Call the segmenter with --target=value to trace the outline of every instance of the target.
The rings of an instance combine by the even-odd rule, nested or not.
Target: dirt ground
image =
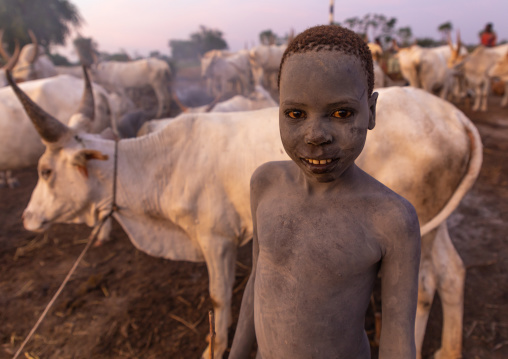
[[[135,249],[121,228],[115,222],[112,241],[88,252],[69,283],[25,350],[24,358],[198,358],[206,346],[205,338],[208,332],[208,310],[212,307],[207,293],[208,281],[205,264],[170,261],[151,257]],[[479,128],[484,144],[484,164],[478,181],[449,220],[452,239],[467,268],[463,336],[463,359],[508,358],[508,109],[500,109],[500,98],[491,96],[488,113],[473,113],[461,107]],[[16,189],[0,188],[0,358],[11,358],[42,312],[84,247],[90,229],[80,225],[56,225],[45,234],[34,234],[23,229],[21,217],[38,177],[34,166],[15,173],[22,185]],[[438,297],[433,303],[424,344],[424,358],[428,358],[440,345],[442,314]],[[247,245],[239,251],[233,308],[234,322],[237,321],[242,292],[249,273],[251,245]],[[373,317],[370,310],[365,323],[369,334],[373,329]],[[234,333],[234,325],[230,330],[230,339]]]

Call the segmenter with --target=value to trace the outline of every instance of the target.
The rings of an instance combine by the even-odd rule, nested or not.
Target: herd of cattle
[[[53,65],[34,40],[10,56],[1,48],[2,55],[9,60],[0,75],[0,88],[0,181],[0,185],[18,185],[11,171],[38,163],[39,178],[23,217],[25,229],[41,232],[54,223],[84,223],[93,227],[109,213],[114,198],[119,209],[113,215],[137,248],[151,255],[176,260],[205,261],[209,272],[210,292],[216,315],[215,357],[220,359],[227,348],[227,334],[231,319],[231,305],[237,247],[251,240],[253,230],[249,201],[250,175],[263,162],[288,159],[280,141],[277,104],[270,95],[277,81],[278,68],[285,46],[265,45],[235,53],[214,50],[202,57],[202,73],[206,89],[215,100],[210,105],[189,109],[181,104],[171,87],[172,74],[166,62],[152,58],[123,63],[110,61],[93,64],[89,69],[91,82],[85,69],[58,68]],[[485,110],[490,78],[497,76],[508,82],[508,44],[492,48],[479,47],[469,54],[458,39],[457,44],[429,49],[415,45],[398,50],[397,56],[402,74],[411,86],[382,88],[388,79],[375,60],[376,87],[379,94],[376,127],[368,136],[365,148],[357,163],[364,170],[409,200],[415,207],[421,224],[422,246],[416,328],[417,351],[420,359],[425,327],[436,289],[441,297],[444,321],[441,347],[435,358],[461,358],[462,344],[463,297],[465,268],[449,237],[446,220],[476,180],[482,163],[482,144],[477,130],[470,120],[449,101],[471,94],[475,96],[474,110]],[[150,85],[158,99],[158,109],[151,113],[135,108],[125,89]],[[182,106],[182,114],[174,118],[166,118],[172,100]],[[111,227],[108,221],[98,238],[107,241]],[[508,91],[505,91],[504,106],[508,101]],[[209,346],[202,357],[209,358]],[[112,194],[113,181],[117,192]]]

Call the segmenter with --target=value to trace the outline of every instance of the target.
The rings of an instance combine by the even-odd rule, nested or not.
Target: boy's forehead
[[[303,53],[295,53],[290,55],[286,60],[282,68],[290,67],[298,71],[302,68],[310,68],[314,71],[325,71],[323,72],[334,71],[341,69],[355,67],[361,67],[361,62],[358,57],[353,56],[337,50],[324,50],[320,51],[310,51]]]
[[[345,78],[350,78],[347,82],[351,81],[355,82],[362,88],[360,92],[364,92],[367,86],[367,78],[361,62],[359,58],[355,56],[347,54],[341,51],[333,50],[324,50],[320,51],[313,51],[291,54],[286,60],[283,66],[280,79],[280,84],[281,94],[285,93],[284,88],[293,90],[295,86],[301,89],[310,84],[309,81],[313,83],[317,82],[326,83],[336,80],[342,83]],[[333,82],[329,84],[333,87]]]

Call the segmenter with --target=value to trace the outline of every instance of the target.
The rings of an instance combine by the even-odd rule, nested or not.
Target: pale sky
[[[168,40],[173,39],[185,40],[202,25],[222,31],[231,51],[259,44],[259,32],[270,29],[280,36],[287,34],[292,27],[298,33],[311,26],[328,23],[330,0],[152,0],[70,0],[79,10],[86,23],[78,30],[84,36],[93,38],[99,45],[99,50],[113,53],[123,49],[132,56],[138,54],[146,57],[150,51],[156,50],[169,55]],[[381,14],[389,18],[394,17],[398,19],[396,27],[410,26],[414,36],[441,39],[437,27],[450,20],[455,30],[460,30],[463,42],[470,44],[478,44],[478,33],[488,22],[492,22],[499,40],[508,39],[508,0],[420,0],[416,1],[402,0],[335,0],[334,21],[341,22],[353,16],[362,17],[367,14]],[[68,40],[65,48],[55,49],[74,60],[72,41]]]

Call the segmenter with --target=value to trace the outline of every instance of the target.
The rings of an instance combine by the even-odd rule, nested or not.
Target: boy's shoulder
[[[251,178],[251,186],[255,185],[259,183],[266,184],[273,182],[279,182],[283,178],[287,178],[294,171],[294,167],[292,161],[270,161],[272,162],[267,162],[259,166],[254,172]]]
[[[365,173],[366,177],[365,186],[363,194],[373,222],[379,230],[386,234],[395,232],[397,233],[414,234],[420,230],[419,223],[416,211],[412,204],[406,199],[389,188],[371,176]]]
[[[292,161],[273,161],[271,162],[267,162],[259,166],[254,172],[251,177],[250,185],[251,193],[251,199],[260,197],[265,192],[286,182],[291,178],[291,174],[294,170]]]

